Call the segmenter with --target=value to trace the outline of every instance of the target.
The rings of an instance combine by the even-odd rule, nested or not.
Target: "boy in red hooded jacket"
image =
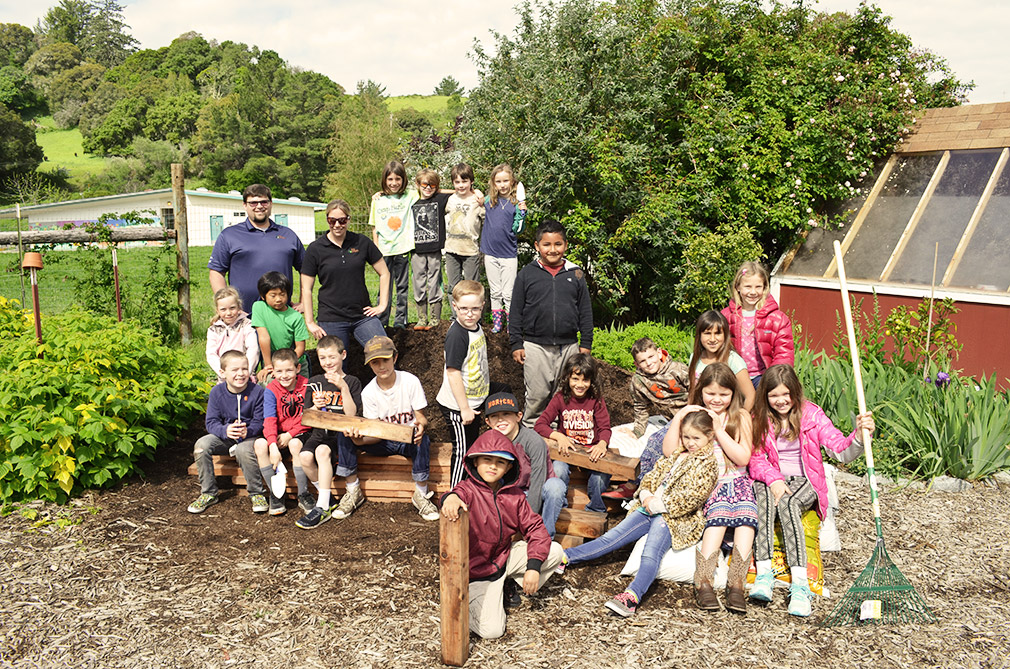
[[[536,593],[553,573],[561,561],[563,553],[561,546],[550,539],[542,520],[531,508],[518,484],[523,469],[527,466],[510,440],[493,429],[481,435],[467,452],[464,479],[442,498],[442,514],[451,520],[456,520],[461,509],[470,511],[469,540],[470,569],[469,600],[470,629],[482,638],[498,638],[504,634],[506,590],[512,605],[518,604],[517,583],[528,596]],[[512,536],[520,532],[524,540],[512,542]]]

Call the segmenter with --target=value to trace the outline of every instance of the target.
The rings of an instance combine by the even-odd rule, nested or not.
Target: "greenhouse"
[[[833,241],[840,241],[851,291],[866,313],[873,309],[872,293],[877,295],[882,315],[901,304],[913,309],[923,298],[952,298],[960,311],[954,318],[958,338],[965,347],[954,365],[970,373],[1010,377],[1010,187],[1010,102],[927,110],[870,183],[837,211],[845,223],[836,229],[813,228],[802,243],[778,261],[772,283],[784,309],[793,313],[812,348],[829,348],[834,339],[840,302]]]

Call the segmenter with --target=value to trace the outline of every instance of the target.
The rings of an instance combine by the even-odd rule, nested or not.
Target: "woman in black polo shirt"
[[[306,325],[310,333],[318,339],[328,334],[340,337],[346,350],[349,344],[351,333],[362,346],[374,336],[386,336],[385,330],[378,318],[388,304],[388,279],[389,273],[380,251],[368,237],[348,230],[350,219],[350,205],[345,201],[336,198],[327,205],[326,218],[329,228],[327,234],[311,243],[306,250],[301,270],[301,288],[302,292]],[[379,304],[371,305],[364,274],[366,264],[370,264],[379,275]],[[316,277],[320,280],[318,323],[313,318],[312,291]]]

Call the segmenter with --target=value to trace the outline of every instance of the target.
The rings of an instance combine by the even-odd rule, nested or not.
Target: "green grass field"
[[[408,95],[391,97],[386,100],[389,111],[394,112],[410,107],[422,113],[428,113],[441,114],[445,112],[448,106],[449,96],[439,96]]]
[[[84,153],[82,146],[82,137],[80,131],[76,128],[65,130],[56,129],[51,115],[34,119],[41,126],[52,129],[45,132],[37,132],[36,138],[44,153],[46,160],[39,167],[40,171],[53,172],[62,167],[66,169],[71,179],[75,180],[98,174],[103,170],[107,162],[106,158]]]

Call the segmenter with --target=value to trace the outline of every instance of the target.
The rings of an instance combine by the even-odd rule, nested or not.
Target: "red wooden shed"
[[[873,310],[873,292],[878,296],[882,318],[900,303],[912,310],[933,290],[936,298],[952,297],[960,311],[954,318],[963,349],[954,366],[969,374],[996,374],[1004,387],[1010,386],[1010,258],[1010,148],[1010,102],[928,110],[887,161],[865,196],[845,204],[849,213],[845,224],[836,230],[812,229],[802,243],[780,259],[772,274],[772,290],[783,309],[794,316],[810,346],[816,350],[831,349],[841,305],[832,242],[840,240],[850,290],[866,314]]]

